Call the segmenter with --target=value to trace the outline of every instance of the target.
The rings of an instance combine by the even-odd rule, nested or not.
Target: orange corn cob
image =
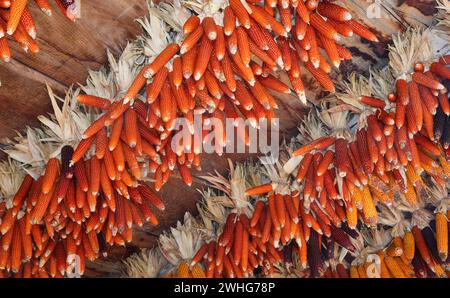
[[[1,59],[5,62],[9,62],[11,58],[11,54],[10,49],[8,45],[7,39],[6,37],[2,37],[1,39],[0,37],[0,53]],[[1,24],[0,26],[1,28]]]
[[[80,94],[79,96],[78,94],[77,101],[83,105],[87,105],[91,107],[99,108],[103,110],[108,110],[111,105],[111,101],[107,99],[91,95],[84,94]]]
[[[339,34],[345,37],[352,37],[353,35],[353,31],[350,25],[346,22],[339,22],[334,20],[330,18],[327,19],[327,20],[335,29]],[[344,49],[344,47],[340,47],[343,49]]]
[[[156,74],[153,78],[153,79],[152,83],[147,86],[147,102],[149,103],[153,103],[157,98],[158,97],[163,85],[166,80],[168,74],[168,70],[164,65]]]
[[[265,14],[264,18],[265,17],[270,27],[270,30],[274,32],[276,36],[282,36],[287,37],[287,32],[284,26],[276,20],[273,16]],[[254,6],[252,6],[252,10]],[[259,8],[258,6],[257,9]],[[254,9],[253,12],[255,11]]]
[[[202,39],[200,47],[195,65],[194,74],[194,78],[197,82],[202,77],[207,67],[212,51],[213,47],[211,42],[208,38],[204,36]]]
[[[239,21],[239,23],[247,29],[250,28],[250,18],[249,13],[240,0],[229,0],[229,4],[232,10]]]
[[[303,42],[307,44],[303,48],[308,51],[309,60],[316,69],[320,66],[320,55],[315,31],[313,27],[309,26],[308,26],[304,40],[300,42],[302,43]]]
[[[269,89],[282,93],[289,94],[290,92],[290,88],[282,82],[273,76],[271,75],[268,76],[264,78],[260,78],[259,81],[263,86]]]
[[[121,114],[127,109],[130,102],[132,103],[137,95],[147,82],[147,78],[146,75],[150,68],[150,66],[146,64],[141,70],[136,77],[127,91],[122,102],[122,105],[118,104],[116,112],[120,115]],[[117,115],[111,111],[110,119],[114,119],[119,116]]]
[[[417,248],[425,263],[430,264],[431,262],[431,257],[429,249],[422,234],[422,232],[417,226],[413,226],[411,231],[414,237],[415,243],[415,247]]]
[[[171,118],[175,116],[176,115],[172,115],[172,103],[173,99],[170,86],[166,80],[163,85],[161,92],[160,99],[160,104],[161,118],[163,122],[168,122]]]
[[[202,36],[203,36],[204,30],[202,26],[199,26],[185,38],[181,44],[180,50],[180,54],[183,55],[188,52],[195,47]]]
[[[43,194],[48,194],[55,184],[55,180],[57,179],[59,170],[59,163],[58,159],[54,158],[52,158],[48,160],[48,161],[43,178],[42,186],[41,190]]]
[[[185,34],[189,34],[195,30],[199,26],[200,22],[200,20],[198,16],[192,15],[186,21],[183,26],[183,33]]]
[[[280,19],[285,28],[286,32],[290,32],[292,28],[292,18],[291,9],[288,7],[283,7],[283,5],[278,5],[279,15],[280,13]]]
[[[96,139],[96,143],[95,154],[98,159],[103,159],[106,149],[107,151],[108,139],[107,132],[106,128],[102,128],[97,134]]]
[[[387,255],[384,259],[384,261],[391,274],[394,278],[405,278],[407,277],[395,259],[395,258],[388,256]]]
[[[173,69],[172,74],[172,81],[173,85],[177,88],[181,85],[183,77],[182,66],[182,62],[180,56],[175,56],[177,57],[174,57],[172,65]]]
[[[89,191],[90,191],[92,195],[96,196],[98,194],[100,186],[100,174],[101,166],[100,162],[96,156],[92,156],[90,160],[90,168],[89,166],[90,172],[90,182]]]
[[[316,171],[316,175],[318,176],[322,176],[328,169],[334,158],[334,152],[329,150],[324,154],[324,156],[322,160],[318,166]]]
[[[351,20],[352,17],[350,13],[344,8],[338,5],[331,3],[319,3],[317,8],[319,13],[323,16],[333,19],[337,21],[343,22]]]
[[[190,170],[186,165],[182,165],[178,163],[178,167],[180,174],[181,175],[183,180],[186,185],[191,186],[192,184],[192,177],[190,171]]]
[[[232,261],[233,259],[235,265],[238,265],[240,262],[242,257],[243,251],[242,252],[243,246],[243,232],[244,234],[242,223],[238,221],[235,228],[233,240],[233,252]]]
[[[243,27],[238,27],[236,33],[237,31],[237,38],[239,54],[244,64],[247,66],[249,65],[251,57],[251,55],[248,38],[247,34],[244,29],[241,28]]]
[[[1,0],[0,3],[0,7],[3,8],[9,8],[11,4],[10,0]]]
[[[28,0],[13,0],[11,4],[9,11],[10,12],[10,16],[7,23],[7,32],[10,36],[11,35],[15,32],[20,22],[23,12],[28,4]]]
[[[406,231],[403,237],[403,248],[404,254],[407,260],[410,261],[414,258],[415,246],[413,233],[409,231]]]
[[[218,83],[215,77],[207,70],[206,69],[205,76],[205,83],[208,90],[210,94],[219,99],[222,97],[222,93]]]
[[[340,58],[338,50],[334,41],[324,36],[323,34],[319,33],[319,36],[321,43],[322,46],[326,52],[330,60],[336,68],[339,68],[340,64]]]
[[[368,186],[363,187],[363,194],[362,198],[363,210],[364,216],[367,222],[371,225],[377,224],[378,214],[375,208],[372,196],[370,190]]]
[[[205,17],[202,21],[202,25],[204,29],[204,31],[206,35],[211,41],[216,40],[217,36],[216,24],[215,23],[214,19],[211,17]]]
[[[102,129],[105,125],[105,121],[109,118],[109,115],[107,114],[103,114],[103,115],[92,123],[91,124],[84,132],[82,136],[83,139],[88,139],[95,136],[98,131]]]
[[[254,196],[267,193],[273,190],[272,184],[265,184],[257,186],[246,190],[245,193],[248,196]]]
[[[26,175],[23,179],[23,180],[19,188],[13,198],[12,201],[14,207],[21,206],[24,200],[31,188],[34,181],[34,180],[30,175]]]
[[[171,43],[158,55],[148,67],[145,72],[144,77],[149,78],[156,74],[161,68],[167,64],[170,60],[180,49],[180,47],[175,43]]]
[[[37,203],[35,207],[34,207],[32,211],[30,220],[32,224],[36,224],[40,223],[46,212],[52,199],[53,195],[53,191],[54,189],[53,188],[50,192],[45,194],[43,193],[40,195]]]
[[[20,22],[21,23],[28,34],[32,39],[36,39],[36,26],[33,19],[31,14],[28,8],[26,6],[25,9],[23,11]]]
[[[436,90],[443,90],[445,87],[438,81],[422,73],[418,72],[414,72],[412,76],[413,81],[423,86]]]
[[[327,38],[331,39],[332,40],[339,40],[339,37],[338,32],[334,29],[332,25],[322,18],[319,14],[313,12],[310,16],[311,24],[315,29]]]
[[[304,22],[308,24],[310,23],[310,14],[303,1],[298,1],[298,6],[297,4],[296,11],[297,13]]]
[[[291,61],[291,50],[288,42],[285,38],[281,37],[277,40],[277,41],[280,46],[281,53],[283,62],[284,68],[286,71],[290,71],[291,69],[292,63],[296,61]]]
[[[138,137],[137,118],[136,113],[134,109],[129,109],[125,114],[124,125],[126,137],[128,144],[131,148],[135,147],[138,141]]]
[[[124,155],[123,151],[122,142],[119,141],[116,147],[112,152],[112,156],[118,172],[122,172],[125,168],[125,164]]]
[[[378,38],[369,30],[363,25],[360,23],[352,19],[346,22],[351,28],[353,32],[363,38],[373,42],[379,42]]]
[[[22,259],[22,242],[19,225],[15,225],[13,235],[11,246],[11,270],[13,273],[17,273],[19,271]]]
[[[255,43],[250,40],[249,43],[250,51],[261,60],[265,63],[272,68],[276,66],[276,62],[264,51],[259,48]]]
[[[335,88],[334,84],[331,80],[327,74],[320,69],[316,69],[312,63],[310,62],[306,62],[305,65],[308,70],[316,79],[322,86],[325,90],[333,93],[335,92]]]
[[[76,149],[75,149],[70,161],[71,165],[75,164],[77,162],[81,159],[82,159],[85,154],[93,143],[94,139],[92,136],[91,138],[89,138],[81,140]]]
[[[225,40],[225,36],[223,30],[224,29],[220,26],[217,26],[217,30],[216,28],[217,33],[217,37],[215,43],[215,54],[217,58],[218,61],[221,61],[223,58],[225,54],[226,49]]]
[[[441,77],[446,79],[450,79],[450,72],[449,68],[445,67],[442,63],[435,62],[430,65],[430,70],[435,74]]]
[[[231,7],[229,6],[228,6],[224,9],[223,13],[224,13],[223,23],[224,21],[224,33],[226,36],[230,36],[234,30],[236,26],[236,17]]]
[[[52,9],[50,5],[47,0],[35,0],[35,1],[38,6],[43,12],[49,16],[53,15],[52,14]]]
[[[443,262],[444,261],[447,260],[448,254],[448,221],[445,214],[440,212],[436,213],[436,234],[437,248],[439,256]]]

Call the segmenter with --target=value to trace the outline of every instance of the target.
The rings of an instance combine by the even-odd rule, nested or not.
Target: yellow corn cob
[[[384,251],[383,253],[382,251],[378,253],[378,255],[380,259],[380,277],[383,278],[390,278],[391,276],[385,262],[384,257]]]
[[[418,182],[422,181],[421,180],[421,177],[419,176],[414,168],[411,163],[408,163],[406,170],[406,174],[408,181],[410,181],[412,185],[416,186]]]
[[[183,261],[183,262],[179,264],[177,271],[177,277],[180,278],[191,278],[192,276],[189,271],[189,267],[188,263]]]
[[[396,236],[393,241],[391,245],[388,248],[386,252],[388,255],[393,257],[402,255],[403,253],[402,237]]]
[[[357,267],[357,271],[358,271],[359,278],[367,278],[366,269],[364,265],[361,265]]]
[[[202,268],[199,264],[195,264],[192,268],[191,271],[193,279],[194,278],[206,278],[206,276],[203,269]]]
[[[351,266],[350,269],[350,277],[353,278],[359,278],[359,275],[358,270],[356,266]]]
[[[407,184],[407,191],[405,194],[406,199],[410,204],[415,205],[417,204],[417,197],[413,184],[408,181]]]
[[[411,277],[410,278],[415,276],[415,272],[414,271],[410,266],[410,265],[404,262],[400,257],[396,257],[395,259],[397,263],[407,277]]]
[[[415,249],[414,237],[412,233],[413,232],[407,231],[404,236],[403,239],[403,248],[404,254],[407,260],[411,261],[414,257]]]
[[[446,217],[443,213],[439,212],[436,215],[436,235],[437,247],[439,255],[442,261],[443,261],[447,260],[448,252],[448,221]]]
[[[377,223],[378,219],[378,214],[374,204],[372,196],[369,187],[366,185],[363,190],[362,200],[363,208],[363,212],[368,224],[370,225],[374,225]]]
[[[387,267],[394,278],[406,278],[406,276],[403,272],[403,271],[399,266],[399,265],[395,259],[395,258],[388,256],[386,256],[385,261]]]
[[[446,159],[444,156],[440,155],[439,157],[439,161],[441,165],[441,169],[442,168],[445,175],[446,176],[450,176],[450,164]]]

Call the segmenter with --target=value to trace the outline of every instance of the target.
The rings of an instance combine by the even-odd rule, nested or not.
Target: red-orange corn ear
[[[44,175],[42,186],[42,193],[46,194],[49,193],[55,184],[59,171],[59,160],[55,158],[52,158],[48,161]]]

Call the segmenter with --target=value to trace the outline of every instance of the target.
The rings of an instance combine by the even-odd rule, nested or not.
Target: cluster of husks
[[[43,175],[36,180],[27,175],[12,201],[12,206],[0,205],[1,231],[0,274],[20,276],[62,276],[78,263],[78,272],[83,273],[85,259],[93,260],[103,253],[105,244],[122,245],[131,240],[133,224],[158,223],[150,205],[163,210],[163,202],[143,181],[149,170],[154,172],[155,188],[160,190],[176,166],[186,185],[192,185],[191,167],[200,167],[200,148],[194,147],[207,131],[196,135],[192,127],[195,115],[201,115],[202,124],[242,117],[257,127],[257,119],[273,119],[277,104],[270,92],[290,93],[292,89],[306,103],[299,60],[328,92],[336,89],[327,74],[331,68],[319,49],[324,50],[331,64],[338,67],[341,60],[350,59],[352,55],[336,42],[354,33],[371,41],[378,41],[373,34],[353,19],[345,9],[327,1],[265,1],[263,6],[257,1],[231,0],[223,12],[223,26],[210,17],[191,16],[182,27],[186,36],[179,44],[171,43],[139,72],[127,92],[116,101],[92,95],[79,95],[78,102],[105,112],[83,132],[82,140],[74,150],[69,145],[62,149],[61,158],[50,158]],[[419,206],[421,189],[428,178],[444,188],[449,169],[446,152],[448,131],[442,124],[450,111],[444,80],[450,78],[444,59],[431,65],[426,71],[418,64],[413,74],[397,80],[396,89],[386,100],[360,93],[359,102],[372,108],[375,112],[361,118],[366,119],[352,138],[334,131],[299,147],[292,154],[299,167],[268,183],[247,190],[240,198],[230,194],[236,205],[227,211],[219,233],[212,233],[194,255],[185,258],[178,264],[176,276],[238,277],[258,275],[293,274],[297,276],[356,276],[348,264],[337,259],[335,251],[342,247],[351,252],[356,250],[354,240],[361,236],[355,230],[359,221],[373,228],[380,222],[376,204],[396,204],[396,195],[412,206]],[[397,276],[392,261],[399,266],[423,262],[431,273],[441,275],[441,262],[448,257],[448,217],[446,204],[439,204],[434,237],[425,237],[425,228],[414,223],[411,229],[417,252],[412,259],[389,247],[384,259],[391,276]],[[190,142],[172,146],[172,138],[176,132],[176,121],[180,116],[188,123],[192,136]],[[287,71],[291,87],[281,82],[270,73],[276,70]],[[215,139],[216,153],[225,146],[227,137],[224,132]],[[251,196],[261,196],[255,204],[239,205]],[[248,144],[246,134],[239,136]]]
[[[89,95],[80,95],[80,103],[105,110],[104,115],[94,122],[84,134],[84,139],[75,151],[77,159],[81,157],[99,137],[104,138],[106,126],[109,144],[122,142],[148,155],[151,160],[150,169],[155,172],[155,188],[159,189],[167,180],[172,169],[177,166],[185,182],[191,185],[190,166],[200,167],[199,153],[208,131],[194,133],[194,118],[200,114],[202,125],[219,121],[225,126],[225,119],[245,119],[255,128],[259,119],[272,119],[278,105],[270,92],[290,93],[292,89],[270,73],[276,70],[283,70],[288,72],[293,90],[306,102],[300,71],[300,60],[328,91],[334,91],[334,86],[326,73],[330,70],[325,58],[320,54],[319,47],[323,47],[333,65],[338,66],[342,58],[351,58],[344,48],[335,43],[342,36],[349,36],[354,32],[372,41],[376,41],[376,37],[353,19],[347,10],[334,4],[314,1],[298,1],[268,4],[261,7],[257,2],[233,1],[223,10],[223,26],[218,24],[209,16],[202,17],[190,16],[182,27],[185,37],[179,44],[171,43],[148,64],[143,67],[122,99],[110,104],[109,100]],[[176,117],[183,118],[189,127],[193,139],[179,144],[176,149],[170,147],[172,137],[176,132]],[[216,152],[221,153],[227,142],[226,131],[216,132],[214,144]],[[244,122],[236,121],[238,136],[245,144],[249,144],[247,128],[239,129]],[[136,98],[144,88],[146,102]],[[295,36],[289,34],[293,27],[297,28]],[[281,23],[274,17],[277,10],[280,17]]]
[[[389,277],[442,277],[448,274],[448,242],[449,212],[448,191],[446,183],[449,174],[446,135],[449,72],[447,56],[437,61],[416,64],[413,70],[395,81],[395,89],[384,98],[378,98],[371,94],[356,94],[357,104],[350,101],[332,107],[322,106],[322,111],[315,121],[305,120],[304,128],[300,140],[309,140],[292,152],[292,157],[284,166],[285,174],[292,173],[290,180],[283,175],[268,176],[272,181],[248,189],[245,195],[266,197],[256,202],[251,219],[244,214],[230,214],[217,240],[204,245],[194,259],[194,263],[203,260],[207,276],[226,277],[253,275],[259,267],[266,275],[277,271],[285,273],[288,267],[292,269],[292,251],[297,253],[296,259],[305,276],[348,277],[368,277],[372,272],[369,266],[373,263],[366,258],[367,250],[377,255],[381,270],[374,276]],[[356,241],[363,226],[384,230],[391,229],[392,238],[382,247],[371,247],[371,242],[364,242],[361,252],[357,248]],[[359,124],[353,136],[350,132],[355,129],[348,122],[348,114],[342,111],[352,105],[350,109],[359,113]],[[345,257],[336,254],[336,247],[342,247],[354,255]],[[394,220],[386,220],[388,209],[395,213]],[[333,116],[339,114],[342,119],[333,121]],[[311,133],[314,129],[321,131],[317,134]],[[442,189],[438,193],[429,189]],[[356,98],[353,92],[350,97]]]
[[[0,268],[17,276],[62,276],[72,266],[77,266],[76,273],[83,274],[86,259],[93,261],[101,255],[107,245],[124,245],[132,240],[132,225],[142,226],[145,221],[155,225],[159,222],[150,207],[151,206],[164,211],[164,205],[155,192],[146,184],[139,181],[141,169],[130,148],[125,145],[120,149],[121,158],[117,158],[117,150],[113,152],[97,150],[88,160],[80,159],[74,162],[73,148],[67,146],[62,148],[61,161],[54,157],[48,161],[44,174],[36,180],[27,174],[12,201],[12,207],[1,211],[1,223],[0,227],[2,244]]]
[[[30,1],[26,0],[2,0],[0,3],[0,59],[6,62],[9,62],[11,58],[11,53],[7,38],[9,36],[20,45],[25,52],[35,53],[39,53],[39,47],[36,41],[37,31],[33,17],[29,9]],[[68,18],[74,21],[76,16],[76,6],[73,0],[55,0],[56,3],[63,13]],[[46,14],[50,17],[52,13],[52,9],[47,0],[35,0],[35,4]]]
[[[338,227],[330,224],[330,219],[324,212],[320,213],[321,217],[317,219],[310,214],[305,213],[299,193],[295,191],[293,194],[285,195],[270,193],[267,197],[267,201],[261,199],[256,202],[253,215],[250,219],[244,214],[230,213],[221,233],[216,241],[205,243],[195,256],[191,265],[198,263],[203,259],[207,277],[246,277],[258,275],[273,276],[279,272],[277,266],[292,262],[292,255],[297,254],[300,267],[306,269],[309,264],[310,272],[304,275],[310,274],[315,277],[320,276],[321,269],[317,258],[320,258],[322,240],[336,241],[348,249],[353,250],[349,235],[341,229],[341,223],[345,218],[345,214],[341,212],[341,218],[333,212],[333,220],[338,222]]]

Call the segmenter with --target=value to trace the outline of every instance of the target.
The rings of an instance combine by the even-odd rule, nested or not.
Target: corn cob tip
[[[123,100],[123,103],[124,105],[129,103],[131,100],[131,98],[127,97],[126,96]]]
[[[31,29],[27,31],[28,34],[34,41],[37,37],[37,33],[35,29]]]

